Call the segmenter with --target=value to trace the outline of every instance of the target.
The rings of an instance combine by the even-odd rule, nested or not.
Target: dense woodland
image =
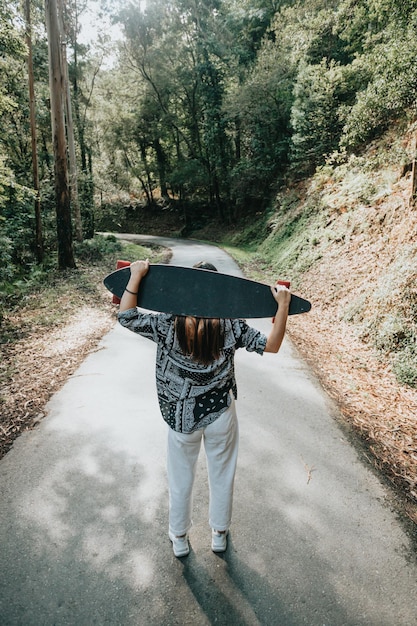
[[[189,0],[105,1],[95,3],[98,24],[103,17],[119,25],[122,35],[117,43],[112,42],[104,29],[92,46],[80,42],[88,0],[3,0],[0,6],[0,279],[3,295],[14,292],[20,279],[38,275],[52,263],[63,269],[75,267],[73,249],[100,228],[114,228],[139,206],[176,206],[182,211],[186,227],[199,214],[237,223],[242,214],[265,212],[280,189],[304,178],[323,165],[344,162],[352,152],[356,154],[400,117],[413,120],[416,114],[417,78],[417,0]]]

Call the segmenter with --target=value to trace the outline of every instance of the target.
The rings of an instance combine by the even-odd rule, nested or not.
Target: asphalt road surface
[[[116,326],[48,404],[48,414],[36,430],[22,435],[0,463],[0,625],[5,626],[117,625],[124,626],[218,625],[343,626],[415,626],[417,622],[417,563],[412,540],[390,506],[390,493],[361,457],[338,420],[337,408],[330,402],[287,338],[279,355],[257,355],[239,351],[236,358],[239,398],[237,404],[241,435],[232,525],[228,551],[223,555],[212,554],[207,516],[207,483],[203,453],[200,457],[196,486],[190,556],[176,560],[167,533],[167,490],[165,470],[166,427],[158,411],[154,379],[155,344]],[[173,248],[173,263],[189,266],[202,259],[214,262],[219,270],[239,275],[239,270],[225,252],[196,242],[161,240]],[[268,332],[271,320],[258,320],[252,324]]]

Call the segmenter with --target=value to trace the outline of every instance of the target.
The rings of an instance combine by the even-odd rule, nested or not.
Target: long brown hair
[[[190,316],[177,316],[175,322],[175,329],[178,341],[184,354],[188,355],[194,360],[205,365],[207,365],[219,358],[220,353],[224,346],[224,325],[220,319],[212,318],[201,318]],[[217,272],[217,268],[212,264],[206,261],[202,261],[194,265],[194,268],[198,268]]]
[[[188,355],[194,360],[205,365],[207,365],[219,358],[222,349],[224,344],[224,325],[220,319],[214,318],[198,318],[190,316],[177,316],[175,322],[175,330],[180,347],[184,354]]]

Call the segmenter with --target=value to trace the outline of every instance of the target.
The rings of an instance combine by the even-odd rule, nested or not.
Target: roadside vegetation
[[[312,300],[313,308],[308,315],[290,319],[289,334],[329,393],[336,401],[346,422],[351,425],[363,443],[368,460],[388,477],[406,497],[406,508],[410,517],[417,523],[417,212],[410,200],[411,173],[404,167],[413,152],[413,128],[407,130],[393,129],[361,155],[340,164],[330,164],[320,168],[314,176],[277,197],[274,210],[232,237],[228,249],[241,263],[249,276],[262,280],[289,279],[295,292]],[[235,251],[242,245],[247,254]]]
[[[169,261],[169,250],[120,242],[114,237],[96,237],[77,246],[77,269],[61,273],[54,267],[44,268],[21,279],[10,296],[2,299],[5,313],[1,326],[0,359],[0,458],[9,450],[17,436],[36,425],[45,413],[45,405],[53,393],[57,391],[78,366],[88,353],[95,349],[103,335],[114,325],[116,309],[109,294],[102,283],[104,276],[115,269],[118,259],[132,261],[138,258],[148,258],[155,263]]]

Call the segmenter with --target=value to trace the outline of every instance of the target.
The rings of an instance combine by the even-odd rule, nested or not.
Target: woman
[[[229,320],[174,316],[169,314],[140,312],[136,306],[141,280],[149,270],[148,260],[133,262],[130,267],[131,275],[120,303],[119,322],[128,329],[152,340],[157,343],[156,380],[159,405],[163,417],[169,426],[168,433],[169,534],[175,556],[182,557],[189,553],[188,533],[192,524],[192,493],[199,451],[203,438],[207,462],[210,494],[209,521],[212,531],[212,551],[225,552],[227,545],[227,536],[231,521],[233,491],[238,449],[238,425],[235,407],[237,392],[234,369],[234,356],[236,349],[243,348],[261,355],[265,352],[278,352],[284,337],[291,295],[288,289],[282,286],[270,287],[279,308],[268,337],[240,320]],[[195,267],[216,271],[215,266],[202,262]]]

